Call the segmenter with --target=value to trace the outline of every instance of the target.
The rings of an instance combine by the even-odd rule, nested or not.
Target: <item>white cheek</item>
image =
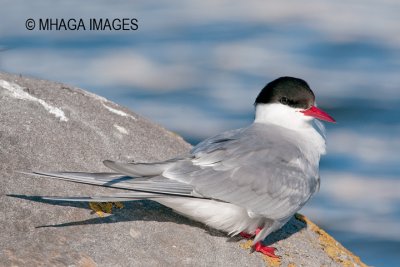
[[[309,116],[305,116],[301,111],[301,109],[295,109],[288,106],[276,103],[277,104],[257,104],[256,109],[255,122],[260,123],[270,123],[279,125],[283,127],[294,129],[303,127],[310,122],[313,118]]]

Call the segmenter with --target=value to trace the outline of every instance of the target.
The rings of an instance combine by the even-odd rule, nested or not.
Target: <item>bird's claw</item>
[[[265,255],[274,258],[278,258],[280,257],[275,254],[276,247],[271,247],[263,245],[261,242],[257,242],[253,247],[254,250],[260,252]]]

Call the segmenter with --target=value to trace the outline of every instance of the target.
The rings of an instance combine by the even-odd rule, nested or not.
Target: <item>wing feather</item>
[[[203,197],[192,190],[194,188],[189,184],[176,181],[161,176],[151,177],[152,178],[146,177],[135,178],[128,176],[115,173],[96,173],[74,172],[33,172],[32,174],[54,178],[73,182],[89,184],[122,189],[135,191],[136,192],[144,192],[162,195],[172,195],[186,197]],[[131,193],[132,198],[136,198],[135,193]]]
[[[131,193],[119,194],[115,194],[103,196],[99,195],[100,196],[84,196],[68,197],[46,196],[41,197],[41,198],[46,200],[67,201],[72,201],[95,202],[120,202],[136,200],[149,199],[154,199],[162,197],[166,197],[164,196],[159,194],[143,192],[129,192]]]
[[[116,195],[93,197],[76,197],[71,199],[106,201],[115,200],[129,200],[169,195],[180,197],[191,197],[208,198],[232,203],[246,208],[249,212],[277,220],[283,220],[287,219],[300,209],[317,189],[319,185],[317,169],[313,172],[299,145],[296,133],[278,126],[255,123],[246,128],[226,132],[205,140],[191,150],[191,155],[185,158],[178,158],[156,163],[124,163],[105,161],[105,165],[118,173],[35,173],[69,181],[121,188],[133,191],[125,195]]]
[[[185,162],[185,167],[176,169],[173,165],[161,175],[167,178],[191,184],[196,192],[204,196],[232,203],[246,208],[250,211],[274,219],[286,219],[302,207],[316,190],[318,186],[318,181],[312,173],[307,175],[304,168],[308,163],[298,145],[297,136],[293,133],[278,126],[268,125],[254,124],[250,127],[228,132],[206,140],[192,149],[192,159]]]

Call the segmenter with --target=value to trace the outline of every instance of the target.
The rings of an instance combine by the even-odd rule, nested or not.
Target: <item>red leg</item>
[[[275,253],[276,248],[272,247],[269,247],[264,245],[260,242],[258,242],[253,246],[254,248],[254,250],[260,252],[265,255],[274,258],[279,258]]]
[[[258,234],[261,230],[263,228],[258,228],[256,229],[254,234],[246,233],[247,232],[242,232],[241,231],[240,236],[244,238],[249,239],[253,237]]]
[[[247,239],[249,239],[253,237],[255,235],[244,232],[241,232],[239,235],[244,238]]]

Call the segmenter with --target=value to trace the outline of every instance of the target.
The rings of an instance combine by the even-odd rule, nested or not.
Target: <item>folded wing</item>
[[[71,172],[35,173],[42,175],[70,181],[124,189],[130,191],[122,194],[94,197],[56,198],[65,200],[94,201],[119,201],[170,196],[192,198],[204,198],[227,202],[246,208],[252,214],[278,220],[284,220],[288,218],[301,208],[317,189],[319,181],[314,173],[305,170],[308,164],[297,144],[296,135],[278,126],[255,124],[247,128],[226,132],[204,141],[192,149],[191,154],[185,158],[179,158],[157,163],[124,163],[105,161],[104,164],[116,173],[83,173]]]

